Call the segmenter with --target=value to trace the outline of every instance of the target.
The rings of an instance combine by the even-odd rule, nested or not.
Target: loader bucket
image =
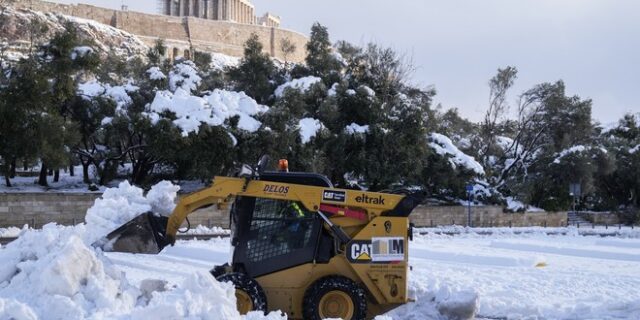
[[[158,216],[151,212],[147,212],[136,217],[110,233],[104,238],[93,244],[95,246],[100,247],[106,252],[122,252],[131,253],[158,254],[163,248],[169,244],[166,238],[166,229],[168,217]]]

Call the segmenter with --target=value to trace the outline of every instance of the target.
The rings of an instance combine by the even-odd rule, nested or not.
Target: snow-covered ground
[[[438,306],[440,301],[446,301],[473,292],[478,296],[478,317],[516,319],[640,319],[640,243],[640,231],[631,239],[575,236],[549,236],[542,232],[534,232],[521,235],[502,233],[486,236],[473,233],[455,237],[433,234],[418,237],[410,244],[411,284],[417,295],[417,302],[409,304],[391,312],[389,316],[394,319],[422,319],[430,317],[439,318]],[[171,283],[179,283],[194,272],[210,270],[213,265],[225,263],[231,254],[228,239],[214,239],[206,241],[179,241],[175,247],[168,248],[157,256],[109,253],[108,257],[125,272],[130,282],[137,283],[150,277],[165,279]]]
[[[478,318],[501,319],[640,319],[640,229],[617,230],[597,229],[592,231],[595,236],[583,236],[576,228],[515,228],[473,229],[449,227],[436,229],[416,229],[416,238],[410,244],[409,258],[412,269],[410,276],[410,289],[416,300],[376,319],[449,319],[463,311],[475,312]],[[181,240],[158,255],[139,255],[119,253],[105,253],[92,247],[92,243],[124,220],[150,209],[165,214],[173,208],[177,187],[167,182],[161,182],[145,195],[141,190],[126,183],[105,193],[87,213],[88,224],[66,227],[48,224],[42,230],[16,229],[0,230],[4,234],[20,235],[18,239],[0,249],[0,319],[264,319],[263,315],[254,313],[242,318],[235,309],[235,298],[232,286],[215,281],[208,272],[214,266],[228,261],[231,253],[229,239],[219,238],[204,241],[194,240]],[[194,233],[209,233],[223,230],[198,227]],[[272,312],[266,319],[285,319],[279,312]]]

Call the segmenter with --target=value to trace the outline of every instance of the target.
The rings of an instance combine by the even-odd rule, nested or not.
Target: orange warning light
[[[283,172],[288,172],[289,170],[288,164],[288,160],[286,159],[280,159],[279,162],[279,170]]]

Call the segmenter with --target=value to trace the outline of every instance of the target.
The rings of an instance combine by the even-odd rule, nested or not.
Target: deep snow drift
[[[125,273],[98,249],[91,247],[90,243],[111,231],[110,227],[139,213],[153,209],[166,213],[171,211],[177,190],[172,184],[165,182],[156,185],[145,197],[141,190],[124,182],[117,188],[108,190],[87,213],[87,225],[68,227],[51,224],[44,226],[42,230],[24,230],[19,238],[0,250],[0,319],[231,319],[262,319],[266,316],[254,313],[242,318],[236,310],[234,289],[231,284],[218,282],[204,269],[193,272],[174,283],[170,284],[160,277],[143,279],[134,285],[127,278]],[[270,319],[282,319],[281,315],[274,312],[265,317]]]

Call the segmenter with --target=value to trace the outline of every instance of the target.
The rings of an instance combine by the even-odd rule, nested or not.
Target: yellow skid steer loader
[[[423,194],[403,191],[380,193],[335,188],[326,177],[318,174],[282,171],[265,171],[267,159],[263,158],[255,169],[245,165],[235,177],[215,177],[211,186],[182,198],[169,218],[150,213],[141,215],[112,232],[97,245],[108,251],[158,254],[165,246],[174,244],[177,232],[189,214],[202,207],[216,205],[223,208],[232,203],[230,213],[232,233],[231,240],[234,249],[232,263],[214,267],[211,273],[220,281],[229,281],[235,284],[238,310],[243,314],[253,310],[269,311],[281,310],[293,319],[322,319],[326,318],[369,319],[408,302],[407,289],[408,263],[408,241],[413,237],[408,215],[422,200]]]

